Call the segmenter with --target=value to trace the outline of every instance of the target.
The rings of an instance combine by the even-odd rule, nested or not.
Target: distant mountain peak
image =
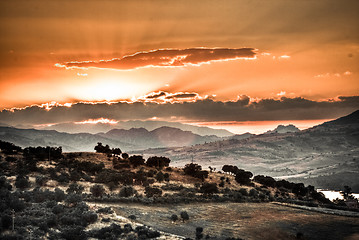
[[[289,133],[298,132],[301,130],[292,124],[288,124],[290,125],[279,125],[273,130],[268,131],[265,133]]]

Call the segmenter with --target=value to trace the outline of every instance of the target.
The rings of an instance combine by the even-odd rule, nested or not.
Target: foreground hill
[[[191,147],[156,149],[141,151],[141,154],[150,155],[163,155],[168,156],[173,160],[173,164],[177,166],[183,166],[187,162],[189,158],[193,158],[195,162],[205,166],[210,166],[218,168],[224,164],[231,164],[251,171],[257,174],[270,175],[282,179],[287,179],[313,185],[321,188],[338,189],[342,189],[344,185],[350,185],[354,191],[359,191],[358,177],[359,171],[359,110],[349,115],[314,127],[303,131],[283,134],[277,133],[257,135],[244,139],[231,139],[204,144]]]
[[[325,198],[323,194],[316,192],[313,186],[306,186],[285,181],[275,181],[272,177],[254,176],[250,172],[230,166],[222,169],[227,173],[202,170],[198,164],[188,164],[183,168],[170,167],[171,160],[165,157],[151,157],[146,160],[139,156],[125,154],[97,153],[62,153],[60,148],[52,148],[32,147],[23,149],[11,143],[0,142],[0,221],[0,239],[80,239],[169,239],[173,240],[189,238],[196,239],[226,239],[230,240],[251,239],[297,239],[303,236],[307,239],[335,239],[339,236],[350,237],[358,233],[358,214],[355,210],[351,211],[345,206],[336,205]],[[320,213],[288,208],[289,204],[302,204],[301,208],[320,207],[340,208],[343,216],[328,217]],[[332,228],[340,223],[341,229]],[[51,154],[50,162],[47,154]]]

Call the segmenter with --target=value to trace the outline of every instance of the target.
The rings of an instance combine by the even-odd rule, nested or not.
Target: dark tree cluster
[[[109,145],[102,146],[104,145],[100,142],[98,142],[96,146],[95,145],[94,150],[98,153],[102,153],[111,154],[120,155],[122,154],[122,150],[119,148],[113,148],[111,149]]]
[[[253,174],[251,172],[240,169],[236,166],[230,165],[225,165],[222,167],[222,171],[223,171],[226,173],[233,174],[235,177],[236,182],[237,182],[240,184],[247,185],[251,185],[251,179],[253,176]]]
[[[267,187],[274,187],[272,188],[276,187],[276,180],[273,178],[269,176],[258,175],[253,178],[254,181],[259,183]]]
[[[132,156],[131,156],[128,158],[130,163],[133,167],[137,167],[143,165],[145,165],[145,160],[142,156],[138,155],[134,155]]]
[[[237,166],[229,165],[224,165],[222,168],[222,170],[223,172],[231,174],[236,175],[239,169]]]
[[[39,147],[28,147],[23,150],[23,154],[25,158],[35,158],[40,161],[47,160],[57,160],[63,158],[62,151],[62,147],[52,147],[46,146],[48,147],[43,147],[37,146]]]
[[[189,175],[193,177],[201,179],[203,182],[204,180],[204,179],[208,177],[209,174],[208,171],[202,170],[202,167],[200,165],[192,163],[188,164],[187,163],[183,169],[183,170],[186,175]]]
[[[216,183],[204,183],[200,188],[200,192],[206,195],[211,195],[215,193],[218,193],[218,188]]]
[[[170,158],[160,156],[162,157],[152,156],[154,157],[149,157],[146,162],[146,165],[150,167],[154,167],[160,169],[162,169],[164,167],[168,167],[170,162]]]
[[[251,183],[251,179],[253,176],[253,174],[251,172],[240,169],[239,169],[236,174],[235,177],[236,182],[237,182],[244,185],[250,185]]]
[[[12,143],[3,141],[0,140],[0,148],[3,153],[6,154],[10,155],[11,154],[15,154],[22,151],[22,148]]]

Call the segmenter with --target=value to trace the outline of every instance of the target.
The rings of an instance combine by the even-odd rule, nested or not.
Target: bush
[[[176,222],[178,220],[178,216],[176,214],[172,214],[170,218],[173,222]]]
[[[254,175],[251,172],[242,170],[243,169],[239,169],[236,174],[235,179],[239,184],[248,185],[251,183],[251,179],[250,178]]]
[[[30,183],[28,179],[29,178],[21,175],[18,175],[16,179],[15,184],[16,188],[18,188],[22,190],[23,190],[30,187]]]
[[[68,194],[65,199],[65,202],[69,205],[75,205],[75,207],[78,203],[82,202],[82,198],[81,195],[75,194]]]
[[[48,180],[49,179],[45,176],[43,176],[39,175],[41,176],[36,176],[36,180],[35,181],[37,185],[41,187],[41,186],[45,186]]]
[[[64,200],[66,196],[64,192],[60,189],[59,188],[55,188],[55,201],[60,202]]]
[[[182,211],[180,214],[181,217],[183,222],[186,222],[184,221],[189,220],[189,216],[187,212],[186,211]]]
[[[161,196],[162,194],[162,190],[158,188],[154,187],[149,187],[149,186],[145,188],[145,191],[146,197],[151,198],[149,197],[157,196]]]
[[[164,167],[168,167],[170,162],[170,159],[166,157],[159,157],[155,156],[153,157],[149,157],[146,162],[146,165],[150,167],[154,167],[160,169],[162,169]]]
[[[122,187],[119,193],[119,196],[122,197],[130,197],[137,193],[137,191],[131,186],[125,186],[123,187]]]
[[[204,183],[200,188],[200,192],[206,195],[210,195],[214,193],[218,193],[218,191],[217,184],[215,183]]]
[[[82,194],[82,193],[84,189],[84,187],[83,186],[76,183],[71,183],[67,189],[66,192],[69,194],[74,193],[78,194]]]
[[[165,178],[164,179],[164,174],[160,171],[159,171],[156,176],[156,180],[159,182],[162,182]]]
[[[105,190],[103,186],[104,185],[97,184],[93,186],[90,189],[90,191],[94,197],[102,197],[105,192]]]
[[[132,166],[137,167],[143,165],[144,165],[145,161],[142,156],[138,155],[134,155],[130,157],[129,156],[129,161]]]

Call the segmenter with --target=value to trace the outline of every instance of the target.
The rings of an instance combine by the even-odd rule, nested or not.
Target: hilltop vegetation
[[[99,143],[95,148],[99,153],[62,153],[61,147],[28,147],[23,149],[13,144],[0,141],[1,152],[0,157],[1,171],[1,230],[3,236],[18,238],[30,233],[37,237],[48,236],[53,239],[73,239],[75,234],[77,239],[83,239],[102,236],[106,239],[117,237],[125,238],[132,235],[138,238],[151,238],[162,234],[157,231],[147,227],[137,228],[101,216],[105,214],[112,214],[113,210],[93,207],[92,203],[106,203],[177,204],[201,202],[235,202],[239,203],[248,202],[269,202],[274,201],[295,203],[314,206],[333,204],[321,194],[315,191],[314,187],[296,183],[291,183],[285,180],[277,181],[268,176],[255,176],[250,172],[231,165],[222,166],[223,172],[215,172],[214,169],[204,170],[199,164],[189,163],[182,169],[169,166],[171,161],[168,157],[153,156],[146,159],[139,155],[129,156],[118,148],[112,149]],[[10,232],[12,217],[12,208],[15,212],[15,233]],[[180,211],[177,217],[185,221],[191,217]],[[109,223],[104,227],[94,227],[103,222]],[[128,217],[133,220],[136,216]],[[173,220],[172,216],[167,216]]]

